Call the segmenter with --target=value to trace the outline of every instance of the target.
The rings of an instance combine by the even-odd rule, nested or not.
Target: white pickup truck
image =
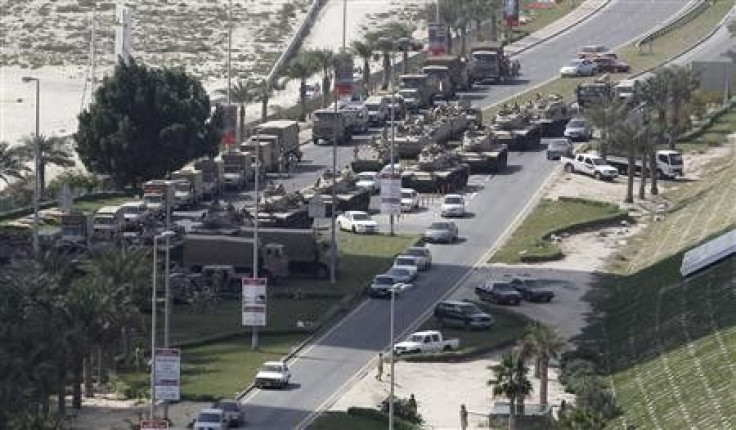
[[[656,165],[656,171],[659,178],[667,178],[674,179],[683,175],[684,167],[682,155],[679,151],[673,150],[658,150],[655,155]],[[628,170],[628,157],[620,154],[607,154],[606,161],[610,164],[618,169],[621,174],[626,174]],[[640,174],[641,168],[641,160],[638,156],[635,162],[635,172]]]
[[[573,157],[568,157],[564,156],[560,158],[566,172],[571,173],[580,172],[588,175],[600,180],[614,180],[618,175],[618,170],[614,167],[608,164],[605,159],[595,154],[578,154]]]
[[[438,331],[422,331],[413,333],[406,341],[400,342],[394,346],[394,350],[397,355],[415,353],[441,352],[445,351],[456,350],[459,348],[459,339],[444,339],[442,334]]]

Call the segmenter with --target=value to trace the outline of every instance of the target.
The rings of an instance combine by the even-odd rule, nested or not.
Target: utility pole
[[[227,105],[230,106],[231,102],[231,58],[232,36],[232,0],[229,0],[228,15],[228,33],[227,56]]]
[[[164,347],[167,348],[171,345],[169,344],[170,326],[171,303],[170,288],[170,238],[172,230],[171,229],[171,201],[166,201],[166,225],[165,246],[166,246],[165,253],[164,286],[165,291],[164,312]],[[164,407],[164,418],[168,420],[168,411],[169,401],[165,400],[163,405]]]
[[[389,430],[394,430],[394,390],[395,380],[394,339],[394,321],[395,299],[395,290],[392,286],[391,291],[390,316],[390,383],[389,406]]]
[[[40,182],[40,168],[41,164],[40,159],[41,155],[40,150],[40,79],[35,77],[24,76],[21,81],[25,83],[31,82],[35,82],[36,90],[35,122],[34,151],[34,194],[33,203],[34,207],[33,226],[33,250],[34,256],[37,260],[40,255],[39,230],[39,220]]]
[[[394,73],[393,75],[394,67],[394,46],[392,43],[391,60],[391,66],[392,72],[390,85],[391,85],[392,108],[391,109],[391,143],[390,145],[391,181],[395,181],[395,165],[394,158],[395,136],[395,98]],[[395,236],[395,217],[392,209],[390,213],[390,235]],[[393,351],[392,353],[392,367],[393,365]],[[393,299],[393,292],[392,294],[392,301]]]
[[[259,274],[259,255],[258,251],[259,239],[259,223],[258,219],[259,207],[259,192],[260,160],[260,142],[256,142],[256,156],[255,158],[256,162],[254,186],[255,192],[255,212],[253,215],[253,263],[252,261],[253,267],[252,271],[254,280],[258,278]],[[252,350],[257,350],[259,347],[259,339],[258,326],[252,326],[251,341]]]

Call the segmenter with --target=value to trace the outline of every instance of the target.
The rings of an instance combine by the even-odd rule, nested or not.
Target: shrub
[[[424,421],[422,417],[418,412],[415,407],[412,407],[408,398],[403,399],[395,397],[393,402],[394,406],[394,415],[413,424],[421,425]],[[390,402],[388,397],[386,399],[382,401],[380,407],[381,407],[380,411],[388,414]]]

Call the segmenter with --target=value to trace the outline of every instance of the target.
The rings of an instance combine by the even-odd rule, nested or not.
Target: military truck
[[[171,178],[175,183],[175,197],[176,205],[180,208],[189,208],[199,203],[204,198],[203,175],[202,171],[190,169],[182,169],[171,173]]]
[[[592,82],[587,82],[578,84],[575,91],[576,99],[578,108],[582,110],[590,106],[603,103],[613,97],[613,87],[607,80],[599,79]]]
[[[252,158],[251,153],[239,151],[229,151],[221,155],[221,159],[223,163],[223,187],[235,190],[242,190],[253,176]]]
[[[193,166],[195,170],[202,171],[202,194],[205,199],[210,199],[219,194],[222,175],[223,173],[222,168],[223,164],[222,164],[210,159],[202,159],[194,162]]]
[[[143,186],[143,199],[146,204],[147,209],[152,212],[155,216],[160,216],[165,215],[167,209],[173,209],[175,202],[175,193],[174,182],[167,180],[152,180],[144,183]]]
[[[253,273],[253,261],[254,241],[252,237],[240,237],[217,235],[209,235],[189,234],[184,237],[182,251],[182,266],[194,272],[201,272],[206,271],[208,267],[231,267],[235,273],[249,275]],[[276,243],[267,243],[259,238],[259,242],[257,246],[258,256],[258,276],[272,279],[285,278],[289,276],[289,260],[286,254],[284,245]]]
[[[314,144],[316,145],[323,141],[330,143],[334,141],[339,145],[350,142],[355,131],[354,125],[355,121],[355,113],[350,111],[336,111],[333,109],[324,108],[313,111],[313,118],[312,139]]]
[[[312,229],[276,228],[259,228],[259,241],[267,244],[272,243],[284,245],[285,253],[288,257],[288,267],[291,274],[304,274],[323,279],[329,278],[330,256],[330,248],[329,241],[319,235]],[[253,228],[241,228],[236,235],[253,238]]]
[[[371,193],[369,190],[357,187],[355,183],[355,177],[349,165],[335,176],[329,168],[322,172],[313,186],[307,187],[300,191],[305,200],[309,201],[316,196],[322,199],[325,205],[326,211],[326,216],[331,216],[332,212],[332,189],[335,188],[337,201],[337,211],[347,211],[352,210],[363,211],[367,211],[370,205]]]
[[[485,41],[471,43],[470,50],[470,58],[468,64],[468,73],[471,84],[488,82],[499,83],[504,82],[513,77],[518,75],[520,67],[518,62],[512,63],[504,53],[504,48],[502,43]]]
[[[303,154],[300,148],[299,133],[299,127],[298,122],[289,120],[275,120],[262,123],[256,127],[256,134],[272,135],[278,137],[278,142],[276,146],[276,152],[277,156],[282,157],[286,160],[291,160],[295,164],[301,161]]]
[[[490,128],[498,142],[507,145],[509,150],[522,150],[538,148],[541,142],[541,127],[533,122],[531,114],[528,110],[520,108],[517,104],[512,109],[504,103],[497,113]]]
[[[470,90],[471,86],[466,62],[458,56],[454,55],[444,55],[442,56],[429,57],[423,62],[422,73],[435,78],[439,83],[439,91],[437,96],[447,100],[453,99],[458,91],[466,91]]]
[[[87,244],[92,234],[93,229],[92,218],[89,214],[79,211],[62,212],[61,219],[61,241],[77,244]]]
[[[542,137],[562,137],[566,124],[573,117],[573,113],[560,95],[550,94],[545,96],[537,92],[534,102],[530,101],[530,109],[532,117],[532,122],[540,126]]]
[[[417,160],[406,165],[401,172],[403,187],[412,188],[418,192],[437,193],[450,193],[464,188],[467,184],[470,172],[468,165],[462,163],[459,157],[444,150],[439,144],[432,144],[423,148]]]
[[[498,142],[491,133],[485,132],[476,128],[472,128],[467,131],[464,136],[461,147],[457,149],[457,153],[463,163],[468,165],[471,173],[488,173],[499,172],[507,168],[508,150],[506,145]]]
[[[97,210],[93,217],[93,234],[92,238],[98,240],[116,240],[121,236],[123,231],[125,222],[124,217],[124,212],[120,206],[106,206]]]
[[[285,160],[278,152],[278,144],[279,138],[274,135],[257,134],[252,136],[246,141],[240,144],[240,148],[241,152],[251,154],[253,159],[258,158],[260,163],[260,170],[262,173],[267,172],[278,172],[281,168],[285,168]],[[254,165],[252,170],[255,170]]]
[[[424,109],[429,108],[439,92],[439,82],[436,77],[425,74],[404,74],[399,77],[400,83],[400,88],[398,93],[403,99],[408,111],[415,112],[420,109]]]

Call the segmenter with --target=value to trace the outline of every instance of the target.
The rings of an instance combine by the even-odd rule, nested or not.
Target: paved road
[[[249,428],[270,429],[295,428],[314,411],[318,410],[356,374],[362,370],[388,343],[388,304],[382,301],[366,301],[336,327],[299,354],[292,364],[294,387],[285,391],[255,391],[245,398]],[[470,201],[469,208],[476,216],[457,221],[463,241],[455,245],[432,247],[436,263],[430,275],[419,280],[418,286],[397,302],[396,315],[397,333],[401,333],[454,286],[496,241],[547,179],[554,165],[546,160],[541,152],[512,153],[507,171],[479,184],[483,189]],[[598,14],[568,32],[520,55],[526,82],[514,86],[494,87],[475,101],[477,105],[486,106],[555,76],[559,67],[575,54],[580,45],[592,43],[602,43],[614,47],[642,33],[654,23],[659,22],[683,6],[685,1],[651,1],[615,0]],[[308,162],[300,168],[313,170],[315,166],[328,166],[332,148],[308,145],[304,148]],[[340,164],[346,164],[352,148],[340,148]]]

